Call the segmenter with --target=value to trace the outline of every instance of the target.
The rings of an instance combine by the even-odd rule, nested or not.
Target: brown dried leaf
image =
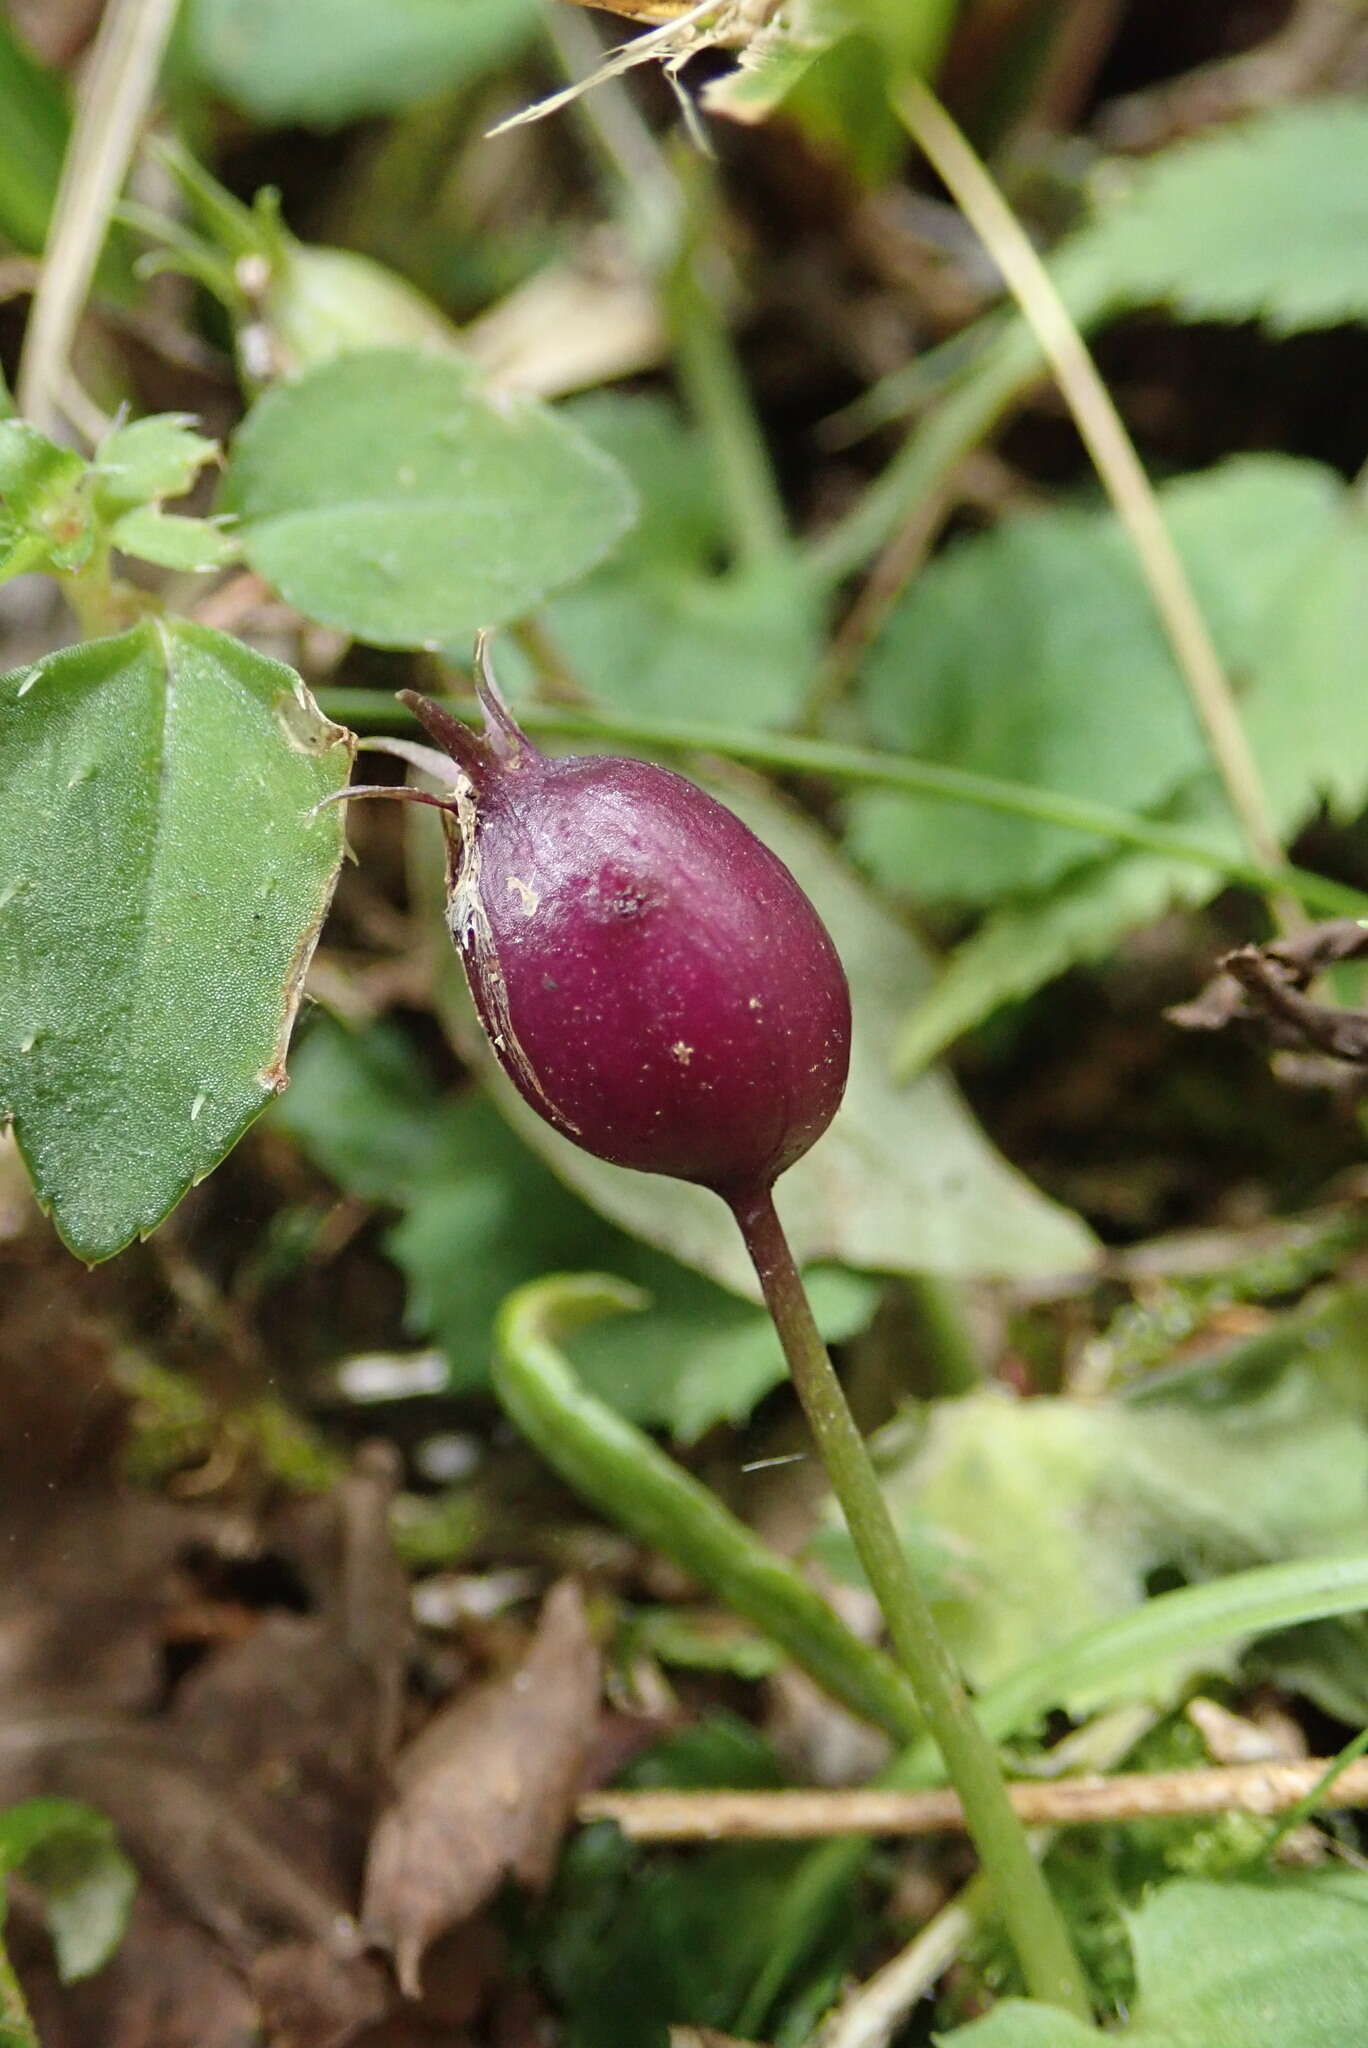
[[[599,1689],[599,1665],[578,1587],[568,1579],[555,1587],[546,1600],[535,1636],[519,1668],[466,1694],[437,1716],[400,1757],[395,1772],[398,1797],[376,1826],[368,1860],[362,1919],[370,1939],[394,1953],[400,1984],[408,1997],[419,1996],[419,1966],[435,1936],[469,1917],[511,1875],[535,1890],[547,1882],[572,1808],[594,1723]]]

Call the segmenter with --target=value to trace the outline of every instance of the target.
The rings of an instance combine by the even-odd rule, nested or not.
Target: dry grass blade
[[[24,344],[17,389],[20,410],[36,425],[48,431],[55,427],[67,376],[69,351],[110,220],[155,86],[160,61],[177,12],[177,0],[113,0],[102,20],[87,73],[80,108],[65,159],[37,291]]]
[[[934,95],[916,78],[907,79],[894,99],[898,114],[988,248],[1054,372],[1080,434],[1127,534],[1209,743],[1212,758],[1250,850],[1267,866],[1278,868],[1283,858],[1258,770],[1224,670],[1131,437],[1058,290],[1027,235],[981,161]]]

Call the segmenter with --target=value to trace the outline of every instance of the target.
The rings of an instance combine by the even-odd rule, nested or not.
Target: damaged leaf
[[[343,825],[337,808],[314,809],[348,780],[351,737],[321,717],[295,673],[223,634],[183,621],[145,621],[123,635],[66,649],[0,679],[0,796],[8,826],[0,856],[0,949],[8,965],[0,990],[0,1118],[11,1116],[39,1198],[70,1248],[93,1263],[154,1228],[189,1188],[217,1164],[283,1083],[283,1059],[307,967],[341,858]]]

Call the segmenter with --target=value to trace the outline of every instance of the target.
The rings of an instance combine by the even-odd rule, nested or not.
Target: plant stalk
[[[84,78],[77,115],[63,164],[37,290],[25,337],[17,383],[18,410],[46,433],[57,427],[70,350],[104,239],[155,88],[162,57],[176,14],[179,0],[112,0],[103,15]]]
[[[773,1202],[771,1189],[734,1199],[732,1206],[785,1353],[794,1383],[869,1582],[881,1605],[895,1654],[913,1682],[927,1724],[964,1810],[966,1822],[1033,1996],[1090,2022],[1092,2014],[1087,1988],[1066,1925],[1032,1855],[1025,1831],[1012,1807],[996,1753],[982,1730],[892,1522],[869,1451],[854,1421],[819,1330]]]
[[[713,295],[698,275],[696,258],[686,257],[664,291],[675,339],[675,368],[692,414],[705,435],[727,520],[736,563],[753,566],[775,559],[788,546],[783,513],[769,461],[731,339]]]
[[[1204,832],[1116,809],[1082,797],[894,753],[883,753],[795,735],[641,718],[562,705],[526,704],[518,712],[529,730],[647,749],[717,754],[787,773],[821,776],[857,786],[884,787],[1038,820],[1093,835],[1101,841],[1194,863],[1264,895],[1284,890],[1311,911],[1324,916],[1368,917],[1368,895],[1350,886],[1290,865],[1270,870]],[[389,730],[411,722],[388,692],[329,687],[318,692],[319,705],[327,715],[359,731]],[[448,707],[463,716],[477,715],[469,699],[451,699]]]
[[[894,109],[994,258],[1050,364],[1100,478],[1129,537],[1209,745],[1211,754],[1248,847],[1261,864],[1276,869],[1284,859],[1263,786],[1228,680],[1136,449],[1056,284],[985,166],[932,92],[916,77],[908,76],[894,95]]]

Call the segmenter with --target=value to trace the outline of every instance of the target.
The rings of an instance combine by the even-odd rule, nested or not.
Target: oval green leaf
[[[520,616],[597,564],[633,522],[635,496],[620,469],[573,426],[530,397],[488,394],[478,371],[462,359],[407,350],[373,350],[346,355],[266,394],[252,409],[235,439],[220,508],[238,515],[245,558],[300,611],[378,646],[412,647],[470,640],[476,631]]]
[[[0,681],[0,912],[0,1117],[11,1116],[38,1195],[69,1247],[91,1262],[108,1257],[158,1224],[190,1185],[208,1173],[284,1083],[284,1056],[305,973],[341,860],[341,811],[313,809],[349,778],[352,737],[323,718],[294,672],[224,635],[184,621],[146,621],[120,636],[61,651]]]

